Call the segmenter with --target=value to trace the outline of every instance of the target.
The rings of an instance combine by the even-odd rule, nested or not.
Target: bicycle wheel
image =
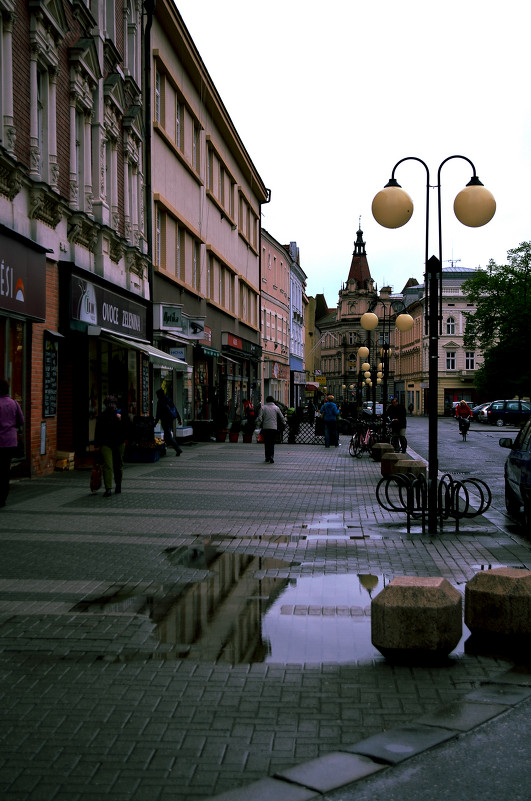
[[[349,451],[352,456],[357,458],[361,458],[362,452],[362,446],[360,436],[358,433],[352,439],[349,447]]]

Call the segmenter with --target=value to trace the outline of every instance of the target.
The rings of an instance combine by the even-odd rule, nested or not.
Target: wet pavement
[[[409,726],[483,688],[513,682],[526,687],[527,666],[510,654],[470,653],[466,635],[447,661],[441,666],[391,665],[370,643],[370,602],[388,581],[397,575],[443,576],[463,592],[467,580],[490,565],[531,566],[531,545],[498,509],[464,523],[458,536],[450,528],[434,538],[406,528],[404,518],[382,510],[374,496],[381,469],[373,460],[350,458],[344,436],[337,450],[310,445],[277,447],[274,466],[263,462],[263,446],[226,443],[201,443],[186,447],[180,459],[168,455],[155,464],[127,464],[121,496],[90,495],[88,471],[74,471],[14,483],[0,518],[0,689],[4,722],[0,736],[0,797],[6,799],[143,801],[207,799],[227,792],[226,798],[309,798],[331,790],[300,784],[288,772],[310,776],[315,759],[319,775],[351,776],[352,758],[366,765],[370,757],[349,752],[358,742]],[[525,691],[516,702],[497,704],[503,714],[527,701]],[[455,719],[435,727],[454,731]]]

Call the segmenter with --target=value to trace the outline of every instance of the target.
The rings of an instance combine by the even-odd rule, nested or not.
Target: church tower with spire
[[[366,345],[369,339],[368,334],[361,326],[360,319],[365,312],[372,310],[378,311],[384,301],[390,297],[391,287],[384,287],[379,293],[370,271],[360,219],[347,280],[339,291],[336,311],[316,321],[316,325],[324,336],[321,351],[322,374],[326,377],[328,388],[342,402],[360,402],[360,394],[358,384],[360,368],[363,360],[358,355],[358,350],[361,345]],[[376,346],[374,344],[373,353],[374,358]],[[372,341],[376,342],[376,335]]]

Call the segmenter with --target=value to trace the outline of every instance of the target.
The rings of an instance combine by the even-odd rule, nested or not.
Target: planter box
[[[126,448],[124,455],[124,461],[136,463],[153,463],[159,460],[161,453],[161,449],[157,448],[139,448],[134,446]]]

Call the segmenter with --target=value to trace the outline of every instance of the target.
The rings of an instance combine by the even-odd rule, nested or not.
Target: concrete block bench
[[[412,474],[416,476],[422,475],[426,476],[427,468],[426,463],[421,460],[412,458],[406,459],[404,454],[400,454],[400,458],[390,464],[390,474],[404,473],[408,474]]]
[[[372,450],[372,458],[377,462],[381,462],[383,455],[389,453],[394,453],[394,448],[390,443],[382,442],[378,442],[373,445]]]
[[[446,657],[454,650],[462,636],[462,596],[446,579],[439,577],[405,577],[395,577],[371,602],[371,635],[372,643],[387,659],[399,661],[437,661]]]
[[[383,452],[381,459],[381,475],[383,476],[390,475],[392,471],[392,465],[399,460],[407,460],[411,458],[406,454],[390,452]]]
[[[495,637],[515,640],[522,646],[531,644],[531,571],[517,568],[502,567],[479,572],[465,585],[465,622],[472,634],[478,637]]]

